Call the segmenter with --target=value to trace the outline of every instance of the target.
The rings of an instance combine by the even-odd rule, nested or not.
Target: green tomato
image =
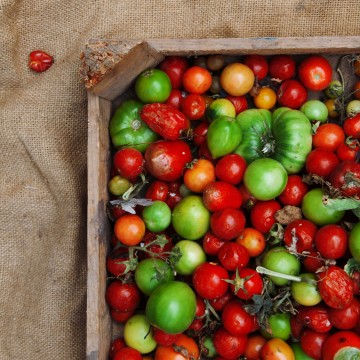
[[[136,100],[125,100],[117,109],[110,121],[109,126],[109,131],[113,145],[116,148],[132,147],[144,153],[149,144],[153,142],[159,138],[159,135],[149,128],[140,118],[140,112],[144,104]]]
[[[350,100],[346,107],[346,115],[349,117],[353,117],[359,113],[360,113],[360,100]]]
[[[163,71],[159,69],[153,68],[143,71],[137,78],[135,84],[135,92],[138,97],[142,102],[146,103],[165,102],[168,98],[171,92],[172,88],[171,81],[168,75]]]
[[[189,195],[180,200],[175,206],[172,212],[172,225],[177,234],[184,239],[191,240],[196,240],[202,238],[210,228],[210,217],[211,213],[204,205],[202,201],[202,197],[198,195]]]
[[[290,344],[290,345],[293,351],[295,356],[295,360],[314,360],[314,358],[308,356],[303,350],[300,344],[301,343],[294,343],[296,342]]]
[[[306,193],[303,199],[302,204],[302,211],[305,218],[313,222],[318,226],[324,226],[333,223],[338,223],[342,219],[345,214],[345,211],[340,211],[334,210],[326,206],[323,202],[323,197],[324,193],[321,188],[315,188]]]
[[[205,350],[204,353],[205,356],[206,354],[206,358],[214,358],[217,354],[217,352],[214,345],[213,340],[210,336],[206,336],[202,344]]]
[[[111,194],[115,195],[116,196],[120,196],[124,194],[131,186],[131,184],[129,180],[119,175],[115,175],[109,182],[108,184],[108,188]]]
[[[160,285],[151,293],[146,305],[146,315],[151,324],[170,334],[177,334],[186,330],[194,319],[196,311],[196,297],[194,292],[189,285],[184,282],[178,281],[171,281]]]
[[[144,207],[142,214],[142,218],[145,224],[147,229],[152,232],[159,232],[163,231],[170,225],[171,221],[171,210],[168,205],[164,202],[159,200],[155,200],[151,205]]]
[[[124,340],[127,346],[131,347],[137,350],[142,354],[146,354],[152,351],[156,348],[157,344],[153,337],[150,324],[145,315],[141,314],[137,314],[129,318],[125,324],[124,329]]]
[[[288,178],[287,172],[281,163],[271,158],[264,158],[262,159],[258,159],[252,162],[245,170],[243,182],[249,192],[257,199],[263,201],[273,199],[282,193],[286,186]]]
[[[293,298],[301,305],[308,306],[312,306],[317,304],[321,302],[322,298],[317,287],[315,274],[309,273],[304,273],[299,276],[306,278],[314,280],[314,283],[309,283],[301,281],[302,282],[297,282],[293,281],[291,284],[291,293]]]
[[[174,269],[181,275],[190,275],[193,273],[197,266],[205,262],[206,262],[206,254],[201,245],[195,241],[189,240],[181,240],[173,247],[173,251],[174,250],[178,249],[181,255],[177,262],[175,262]]]
[[[286,341],[290,338],[291,334],[290,315],[287,313],[276,313],[271,315],[268,319],[268,323],[269,327],[265,329],[261,329],[261,332],[264,337],[268,339],[273,338],[279,338]]]
[[[266,268],[273,271],[287,275],[293,275],[295,276],[299,274],[300,270],[301,263],[296,256],[288,252],[286,248],[282,246],[278,246],[273,248],[266,252],[261,262],[261,265]],[[275,276],[267,276],[272,280],[275,285],[282,286],[288,284],[289,280],[285,279]]]
[[[284,167],[288,174],[294,174],[300,172],[305,164],[306,158],[312,148],[312,133],[311,124],[308,118],[300,111],[291,109],[284,107],[280,107],[273,112],[263,109],[249,109],[242,112],[235,117],[240,126],[243,134],[240,144],[234,152],[244,157],[248,164],[259,158],[270,157],[280,162]]]
[[[328,117],[328,109],[324,103],[322,101],[318,100],[308,100],[301,106],[300,111],[304,113],[310,121],[318,121],[322,123],[326,122],[326,121]]]
[[[360,222],[359,222],[351,229],[349,237],[349,249],[352,256],[357,262],[360,262]]]
[[[234,118],[223,116],[217,117],[214,121],[210,123],[207,133],[207,144],[210,152],[213,158],[216,159],[228,154],[232,153],[239,145],[242,138],[242,132],[240,126]]]
[[[220,98],[215,100],[207,107],[206,112],[206,116],[210,123],[211,122],[217,118],[223,116],[235,118],[236,115],[236,111],[234,106],[231,101],[225,98]]]
[[[174,273],[172,269],[169,264],[165,261],[160,259],[154,258],[149,258],[140,261],[137,266],[135,272],[135,282],[138,287],[144,294],[149,296],[155,289],[156,287],[165,282],[174,280]]]
[[[339,80],[333,80],[333,82],[332,80],[326,89],[325,88],[325,93],[328,98],[333,99],[339,98],[343,93],[344,92],[344,88],[342,84]]]

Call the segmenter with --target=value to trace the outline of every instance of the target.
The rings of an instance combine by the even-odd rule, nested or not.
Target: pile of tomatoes
[[[109,184],[110,199],[109,216],[113,222],[113,236],[107,262],[109,277],[106,298],[113,320],[123,325],[123,335],[111,344],[109,358],[116,360],[249,359],[275,360],[286,359],[360,359],[360,227],[359,223],[360,167],[358,160],[360,132],[359,80],[360,60],[354,55],[343,56],[335,67],[322,55],[310,55],[299,58],[288,55],[265,56],[247,55],[240,58],[220,55],[195,57],[168,56],[157,68],[147,69],[136,78],[133,97],[122,102],[110,121],[109,129],[113,147],[113,164]],[[352,83],[344,82],[341,66],[347,66]]]

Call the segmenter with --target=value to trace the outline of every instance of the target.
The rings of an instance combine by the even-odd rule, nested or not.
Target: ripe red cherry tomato
[[[126,346],[122,348],[114,354],[113,360],[142,360],[143,358],[140,352],[137,350],[131,347]]]
[[[208,130],[209,124],[207,121],[202,121],[194,128],[193,133],[193,143],[194,141],[195,145],[200,146],[201,144],[206,143],[206,135]]]
[[[246,221],[245,215],[241,209],[225,208],[212,214],[210,220],[210,226],[213,233],[220,238],[226,241],[233,239],[239,236],[244,229]]]
[[[302,177],[298,175],[294,174],[288,176],[288,180],[285,188],[283,192],[278,197],[280,201],[283,205],[287,205],[298,206],[300,205],[305,194],[308,192],[309,188],[307,184],[302,181]]]
[[[124,312],[133,311],[137,309],[140,303],[141,297],[140,291],[137,286],[133,283],[124,283],[119,280],[115,280],[107,286],[106,291],[105,297],[108,304],[111,308]]]
[[[113,163],[118,173],[123,177],[127,179],[135,179],[143,171],[144,159],[142,153],[134,148],[123,148],[115,153],[113,159]]]
[[[350,359],[351,357],[355,359],[359,357],[360,349],[360,336],[353,331],[339,331],[330,335],[326,340],[323,347],[322,356],[322,360],[332,360],[336,358]]]
[[[259,231],[254,228],[250,227],[246,227],[236,239],[235,241],[242,245],[246,248],[248,252],[250,257],[255,257],[260,255],[265,250],[266,244],[264,235]]]
[[[303,251],[307,251],[311,250],[314,244],[315,237],[317,230],[316,225],[310,221],[305,219],[297,219],[288,224],[285,229],[284,234],[284,242],[286,246],[290,247],[295,248],[298,253],[302,253]]]
[[[340,190],[344,194],[350,196],[360,196],[360,187],[358,184],[360,177],[360,164],[354,161],[343,161],[334,168],[329,177],[330,183],[336,188]]]
[[[321,360],[322,358],[322,351],[323,345],[325,341],[329,335],[328,333],[322,333],[318,332],[308,329],[306,329],[303,333],[300,340],[300,343],[303,350],[307,355],[316,360]]]
[[[174,87],[171,91],[169,96],[165,102],[165,103],[174,107],[179,110],[181,109],[181,106],[184,98],[183,93],[180,89],[174,89]]]
[[[204,116],[206,108],[206,102],[204,98],[200,95],[198,94],[188,94],[183,100],[181,105],[181,109],[185,116],[190,120],[200,120]]]
[[[255,270],[251,268],[243,268],[238,271],[238,277],[236,273],[231,276],[232,283],[230,284],[230,288],[233,293],[239,298],[243,300],[247,300],[251,299],[255,295],[261,295],[263,288],[263,283],[262,276]]]
[[[320,91],[325,89],[330,83],[332,79],[332,68],[330,64],[327,59],[322,56],[318,55],[314,55],[306,58],[302,61],[298,68],[298,71],[300,80],[305,86],[307,88],[314,91]]]
[[[33,50],[29,55],[29,68],[36,72],[43,72],[49,69],[52,65],[54,60],[52,56],[45,52],[41,50]]]
[[[309,251],[308,249],[308,254],[303,258],[302,263],[306,272],[312,273],[316,273],[319,269],[323,267],[325,264],[322,258],[318,252],[314,249],[310,249]]]
[[[176,89],[180,89],[182,86],[182,79],[185,72],[188,69],[189,65],[186,59],[186,58],[178,56],[169,56],[165,58],[165,60],[160,63],[159,68],[166,73],[169,77],[171,81],[172,88]]]
[[[231,241],[232,242],[226,242],[220,249],[218,254],[218,258],[221,264],[226,270],[230,271],[234,271],[237,269],[242,269],[246,267],[249,262],[250,257],[245,247],[235,242]]]
[[[163,181],[157,180],[153,180],[155,181],[152,181],[147,189],[145,194],[145,198],[148,199],[155,201],[156,200],[165,201],[167,197],[169,192],[169,188],[167,183]]]
[[[345,134],[341,126],[337,124],[331,123],[321,124],[317,129],[316,132],[312,137],[313,143],[313,148],[320,148],[335,152],[339,145],[345,141]]]
[[[214,347],[218,354],[224,358],[229,359],[236,359],[240,357],[245,351],[247,342],[247,337],[244,335],[233,335],[227,331],[224,327],[219,327],[215,332],[213,338]]]
[[[281,209],[281,206],[279,202],[275,200],[269,200],[267,201],[257,201],[252,208],[250,214],[250,218],[254,228],[264,234],[268,233],[275,222],[274,216],[277,211]]]
[[[360,146],[358,140],[349,138],[344,141],[346,142],[341,143],[338,147],[336,151],[336,153],[341,162],[346,161],[355,161],[360,149]]]
[[[216,164],[215,168],[215,172],[218,179],[229,183],[235,185],[239,184],[242,180],[244,175],[247,164],[245,159],[241,156],[237,154],[227,154],[221,158]]]
[[[309,153],[306,159],[305,167],[308,174],[315,174],[324,178],[327,179],[333,170],[340,162],[336,154],[332,151],[321,148],[316,148]]]
[[[221,247],[225,244],[225,241],[221,239],[216,236],[210,231],[208,231],[204,236],[202,243],[202,246],[206,254],[210,256],[217,256],[219,252]]]
[[[189,93],[198,94],[203,94],[210,89],[212,82],[212,76],[210,72],[206,69],[202,67],[198,66],[192,66],[186,70],[183,76],[183,86],[185,90]]]
[[[262,55],[255,54],[251,54],[244,57],[243,63],[249,67],[253,72],[259,81],[264,79],[267,75],[269,66],[268,65],[266,57]]]
[[[295,76],[296,67],[296,63],[294,59],[294,58],[289,55],[276,55],[270,60],[269,65],[269,73],[272,78],[282,81],[292,78]]]
[[[329,318],[334,327],[341,330],[349,330],[355,328],[360,318],[360,302],[358,298],[354,297],[352,303],[347,307],[343,309],[339,309],[329,308]]]
[[[288,79],[283,82],[280,86],[277,91],[277,99],[278,103],[282,106],[288,107],[292,109],[298,109],[304,104],[307,99],[308,93],[304,86],[298,81],[294,79]]]
[[[235,108],[236,115],[247,109],[248,109],[248,103],[246,97],[247,96],[237,96],[227,95],[225,98],[231,101]]]
[[[351,136],[351,137],[356,139],[360,139],[360,113],[358,114],[357,114],[353,117],[349,117],[345,119],[343,125],[343,129],[346,135],[347,136]]]

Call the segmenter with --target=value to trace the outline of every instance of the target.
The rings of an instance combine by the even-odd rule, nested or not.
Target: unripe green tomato
[[[282,340],[286,341],[290,338],[291,334],[290,315],[287,313],[276,313],[271,315],[268,319],[269,329],[262,329],[261,332],[264,337],[268,339],[273,338],[279,338]]]
[[[266,252],[261,262],[261,265],[266,268],[273,271],[287,275],[293,275],[295,276],[299,274],[300,270],[301,263],[296,256],[290,253],[284,246],[278,246],[273,248]],[[288,285],[289,280],[281,278],[277,276],[270,276],[266,275],[271,279],[275,285],[279,286]]]
[[[304,273],[299,276],[314,280],[314,284],[307,283],[302,281],[298,282],[293,281],[291,284],[291,293],[293,298],[301,305],[308,306],[312,306],[317,304],[321,302],[322,298],[317,287],[315,274],[309,273]]]
[[[206,254],[201,245],[195,241],[189,240],[181,240],[174,245],[173,250],[179,249],[181,256],[174,266],[175,270],[181,275],[190,275],[193,273],[197,266],[205,262],[206,262]]]
[[[349,249],[351,254],[356,261],[360,262],[360,222],[359,222],[351,229],[349,237]]]
[[[115,175],[109,182],[108,184],[108,188],[111,194],[115,196],[120,196],[124,194],[131,186],[131,184],[129,180],[119,175]]]
[[[333,99],[339,98],[342,94],[343,94],[344,90],[342,83],[338,80],[333,80],[333,82],[332,80],[326,89],[325,88],[325,93],[328,98]]]
[[[204,352],[204,356],[205,354],[207,358],[212,358],[216,356],[217,354],[217,352],[213,343],[212,337],[208,336],[204,339],[203,345],[207,352]]]
[[[348,117],[353,117],[357,114],[360,113],[360,100],[352,100],[347,104],[346,109],[346,113]]]
[[[155,233],[163,231],[170,225],[171,221],[171,210],[168,205],[164,202],[159,200],[155,200],[151,205],[144,207],[142,214],[142,218],[148,230]]]
[[[211,122],[217,118],[222,116],[226,116],[234,118],[236,116],[236,112],[235,107],[230,100],[224,98],[220,98],[215,100],[207,107],[206,111],[206,115],[209,122]]]
[[[124,327],[124,340],[127,346],[131,347],[137,350],[141,353],[146,354],[152,351],[156,348],[157,344],[153,337],[150,324],[145,315],[141,314],[136,314],[127,320]]]
[[[299,342],[295,343],[296,342],[290,344],[290,345],[293,351],[295,356],[295,360],[313,360],[315,359],[311,357],[306,354],[303,350]]]
[[[327,107],[322,101],[318,100],[308,100],[301,106],[300,111],[304,113],[310,121],[319,121],[322,123],[326,122],[326,121],[328,117],[328,109]]]

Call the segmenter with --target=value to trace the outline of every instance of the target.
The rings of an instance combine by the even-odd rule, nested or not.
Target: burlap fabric
[[[0,359],[61,359],[68,360],[85,358],[86,292],[86,213],[87,177],[86,173],[87,133],[87,101],[85,89],[79,80],[79,54],[90,37],[126,39],[141,38],[173,38],[350,35],[360,35],[360,9],[358,0],[339,1],[335,0],[247,0],[207,1],[184,0],[122,0],[40,1],[0,0],[0,118],[1,123],[0,142],[1,164],[0,188],[1,193],[0,220],[1,241],[0,264]],[[46,50],[55,57],[55,65],[45,73],[37,74],[29,70],[27,64],[29,52],[38,48]]]

